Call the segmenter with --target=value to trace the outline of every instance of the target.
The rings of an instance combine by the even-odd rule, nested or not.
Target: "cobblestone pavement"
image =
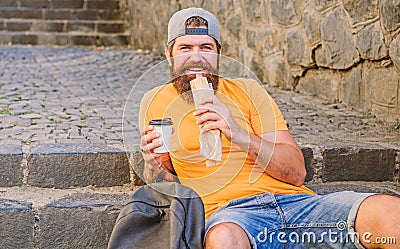
[[[104,144],[116,147],[123,147],[122,130],[122,117],[126,100],[137,79],[148,69],[159,62],[161,58],[139,50],[127,49],[98,50],[88,48],[46,47],[2,46],[0,50],[0,86],[0,143],[21,143],[25,151],[36,143],[87,143]],[[276,100],[288,122],[292,133],[300,144],[318,144],[324,142],[370,142],[397,147],[400,139],[399,131],[394,124],[383,124],[376,120],[370,111],[354,111],[341,104],[325,104],[323,100],[313,97],[267,87],[269,92]],[[129,130],[137,140],[136,124],[129,122]]]

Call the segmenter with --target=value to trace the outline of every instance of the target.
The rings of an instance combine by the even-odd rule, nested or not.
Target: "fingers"
[[[155,141],[153,140],[160,137],[160,133],[156,132],[152,132],[154,128],[152,125],[150,125],[144,127],[143,131],[141,131],[140,148],[141,152],[144,154],[152,154],[152,151],[156,148],[162,146],[162,141]],[[155,157],[154,154],[153,157]]]
[[[214,112],[206,112],[198,117],[196,123],[198,125],[202,125],[207,122],[212,121],[217,121],[221,120],[221,116],[218,114]]]
[[[221,112],[225,106],[222,102],[220,102],[214,95],[213,97],[209,97],[203,98],[199,104],[199,108],[198,106],[193,114],[195,116],[200,116],[205,113],[210,112]]]

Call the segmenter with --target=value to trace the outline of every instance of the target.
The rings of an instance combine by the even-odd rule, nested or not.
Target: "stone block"
[[[86,248],[106,248],[116,219],[121,208],[128,199],[128,195],[100,194],[76,194],[68,196],[49,204],[39,210],[40,224],[40,248],[45,249],[61,248],[65,249]]]
[[[99,18],[98,13],[102,10],[96,11],[98,10],[89,9],[91,10],[82,9],[84,10],[79,9],[79,10],[74,11],[71,13],[72,19],[79,20],[96,20]]]
[[[129,43],[129,37],[126,35],[113,35],[109,34],[111,35],[104,35],[100,37],[101,44],[107,46],[121,46]]]
[[[43,15],[42,14],[42,10],[40,9],[33,9],[29,8],[25,9],[15,8],[7,8],[9,9],[4,9],[0,10],[0,14],[2,18],[13,18],[17,17],[21,19],[42,19]]]
[[[280,0],[272,0],[270,1],[272,17],[273,22],[278,24],[287,26],[292,25],[298,22],[301,18],[297,13],[296,8],[297,7],[294,1],[287,1],[284,3]]]
[[[59,32],[61,33],[38,33],[36,36],[36,43],[38,44],[45,45],[49,44],[66,45],[70,44],[67,34],[63,33]]]
[[[18,7],[18,1],[14,0],[4,0],[0,1],[0,7]]]
[[[85,22],[75,21],[71,21],[66,24],[66,30],[70,32],[73,31],[86,32],[94,32],[95,28],[95,23],[93,22]]]
[[[28,180],[28,184],[35,186],[45,187],[66,188],[76,186],[87,186],[91,185],[100,186],[109,186],[122,185],[129,182],[130,178],[128,157],[125,152],[111,147],[88,144],[40,144],[33,147],[28,157],[28,167],[29,171]]]
[[[25,8],[40,8],[38,9],[45,8],[49,8],[50,6],[50,0],[20,0],[20,7]]]
[[[349,144],[333,144],[327,145],[323,148],[323,160],[322,179],[324,182],[343,181],[372,181],[376,182],[387,181],[393,181],[396,161],[396,152],[394,149],[384,148],[377,145],[367,144],[359,144],[355,145]]]
[[[348,72],[345,76],[344,83],[344,89],[342,99],[341,99],[343,103],[349,106],[353,106],[359,108],[360,110],[364,110],[365,108],[365,98],[366,100],[365,91],[365,84],[363,84],[362,69],[363,68],[359,66],[359,67],[354,68]]]
[[[125,27],[123,23],[98,23],[97,26],[97,32],[104,33],[122,33],[125,31]]]
[[[133,180],[132,180],[135,186],[140,186],[145,184],[144,179],[143,173],[144,171],[144,161],[140,151],[136,151],[130,153],[130,157],[129,158],[130,164],[133,170]]]
[[[305,182],[307,182],[313,179],[314,173],[314,169],[312,164],[313,158],[313,151],[312,149],[307,147],[302,147],[304,148],[301,148],[303,154],[306,170],[307,172]]]
[[[381,17],[381,22],[384,28],[388,31],[394,31],[398,28],[400,27],[400,17],[399,13],[400,9],[400,1],[398,0],[382,0],[380,3],[380,12],[382,19]]]
[[[43,19],[48,20],[54,20],[58,19],[61,20],[61,19],[65,20],[69,20],[73,19],[72,15],[73,11],[66,9],[68,10],[60,9],[47,9],[43,10]]]
[[[36,248],[34,243],[35,243],[34,233],[35,219],[35,215],[31,209],[32,204],[28,203],[20,202],[12,200],[0,199],[0,248],[21,248],[32,249]]]
[[[70,35],[70,38],[69,38],[71,45],[100,45],[96,36],[90,35],[92,36],[86,35]]]
[[[305,32],[302,28],[296,27],[287,31],[287,55],[286,55],[288,63],[292,65],[300,65],[306,67],[310,67],[313,63],[312,58],[312,54],[310,45],[306,42]]]
[[[353,191],[363,193],[379,193],[400,196],[400,188],[392,183],[388,182],[384,183],[369,182],[365,182],[359,181],[361,182],[341,182],[319,183],[310,183],[305,185],[317,193],[322,195],[331,193],[335,192],[346,191]]]
[[[78,9],[83,8],[84,4],[84,0],[51,0],[52,4],[52,8],[63,8]]]
[[[384,36],[380,26],[380,22],[376,22],[373,24],[365,27],[359,31],[356,35],[356,39],[355,43],[358,51],[360,54],[361,58],[371,60],[379,60],[385,58],[388,54],[388,50],[386,47],[384,40]]]
[[[397,35],[395,39],[391,42],[390,47],[389,53],[390,57],[393,61],[394,64],[396,68],[400,75],[400,35]]]
[[[310,69],[307,73],[307,77],[302,77],[299,81],[296,90],[302,93],[306,93],[326,99],[330,103],[335,103],[338,101],[339,95],[338,97],[339,82],[341,82],[341,75],[329,70],[321,70],[323,69],[316,70]]]
[[[345,13],[339,10],[335,10],[335,11],[327,16],[326,19],[322,20],[321,27],[321,31],[322,45],[324,53],[323,59],[322,61],[320,57],[316,57],[318,66],[327,67],[333,69],[347,69],[354,65],[354,64],[360,60],[359,55],[354,45],[352,34],[350,30],[346,21]]]
[[[64,24],[60,22],[34,22],[31,27],[31,31],[48,32],[62,32],[63,30]]]
[[[399,78],[393,76],[398,75],[398,73],[395,66],[381,67],[380,68],[379,63],[367,62],[363,68],[363,76],[365,87],[367,91],[368,100],[371,104],[371,108],[376,116],[380,119],[386,120],[386,122],[397,122],[399,117],[397,113],[398,105],[398,92]]]
[[[307,38],[310,44],[316,44],[320,41],[321,37],[320,26],[321,21],[319,13],[316,11],[314,7],[308,6],[307,6],[304,11],[303,16],[303,24]]]
[[[7,21],[5,25],[5,30],[10,31],[29,31],[31,26],[31,23],[29,22],[11,21]]]
[[[119,7],[118,1],[112,0],[86,0],[86,8],[89,9],[110,9],[108,10],[114,9],[118,9]]]
[[[97,14],[98,19],[103,20],[123,20],[123,14],[122,16],[119,10],[110,9],[106,9],[108,10],[99,10],[95,11]]]
[[[0,187],[5,187],[18,186],[22,184],[23,174],[21,166],[21,162],[23,158],[22,149],[20,145],[8,144],[0,144]]]
[[[353,25],[360,23],[364,23],[367,22],[376,17],[379,16],[379,10],[378,5],[380,4],[376,1],[348,1],[344,3],[344,8],[345,10],[348,14],[351,19]]]

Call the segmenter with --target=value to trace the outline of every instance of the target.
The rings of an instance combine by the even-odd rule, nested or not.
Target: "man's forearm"
[[[299,186],[304,183],[305,175],[304,159],[301,152],[298,147],[290,144],[266,140],[261,137],[251,133],[246,133],[246,138],[243,136],[237,143],[250,157],[256,161],[256,165],[261,168],[264,172],[277,179],[294,185]]]
[[[179,180],[177,176],[165,170],[161,165],[157,168],[152,167],[145,163],[144,170],[144,179],[146,183],[163,182],[179,182]]]

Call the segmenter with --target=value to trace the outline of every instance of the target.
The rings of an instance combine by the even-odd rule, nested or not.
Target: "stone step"
[[[118,9],[69,9],[65,8],[53,9],[43,9],[26,7],[22,8],[14,7],[0,7],[0,18],[4,19],[7,18],[33,19],[50,20],[123,20],[123,17]]]
[[[0,3],[0,7],[28,8],[35,8],[40,9],[44,8],[49,9],[53,8],[64,9],[68,8],[75,9],[119,9],[119,0],[2,0]]]
[[[25,187],[0,188],[0,215],[2,223],[2,228],[0,234],[0,248],[48,249],[59,248],[67,249],[86,248],[106,248],[117,217],[122,207],[128,200],[137,187],[129,186],[106,188],[93,188],[93,187],[63,190],[23,186]],[[400,196],[400,187],[388,182],[379,183],[371,182],[333,182],[331,183],[315,183],[306,185],[319,194],[325,194],[338,191],[351,191],[384,193]]]
[[[73,32],[27,32],[23,31],[17,32],[0,31],[0,44],[19,44],[42,45],[64,45],[68,46],[75,45],[85,45],[92,46],[90,45],[103,46],[125,46],[129,44],[129,35],[125,33],[95,33]]]
[[[92,20],[48,20],[26,19],[21,19],[11,18],[9,19],[0,19],[0,31],[12,31],[42,32],[77,32],[100,33],[125,33],[125,21],[114,21]]]
[[[0,188],[0,215],[2,224],[2,228],[0,234],[0,248],[20,248],[31,249],[40,248],[44,249],[63,248],[107,248],[107,244],[116,219],[122,206],[126,203],[134,188],[128,186],[109,188],[91,188],[60,190],[29,187]]]
[[[376,182],[391,181],[395,181],[398,174],[399,158],[399,152],[397,149],[369,143],[353,143],[325,142],[318,146],[303,146],[302,150],[306,160],[307,177],[306,181],[321,181],[325,182],[348,181],[371,181]]]
[[[342,191],[352,191],[364,193],[379,193],[393,195],[400,197],[400,185],[392,182],[384,182],[376,183],[378,182],[356,181],[339,181],[341,182],[318,183],[308,183],[305,185],[318,194],[322,195]]]
[[[124,151],[112,147],[89,144],[40,144],[33,147],[27,155],[23,154],[20,146],[16,145],[0,145],[0,187],[20,186],[27,184],[34,186],[53,188],[63,188],[89,186],[116,186],[138,181],[131,174],[131,166],[138,167],[135,163],[140,164],[142,160],[129,161],[128,156]],[[137,154],[133,153],[129,156],[134,159]]]
[[[26,156],[19,145],[0,145],[0,170],[2,178],[0,184],[5,187],[22,185],[24,181],[30,185],[42,187],[63,188],[94,185],[99,186],[108,186],[121,185],[131,182],[139,183],[141,178],[134,174],[141,175],[143,164],[140,152],[130,152],[129,159],[124,151],[106,146],[101,146],[89,144],[36,144]],[[398,163],[397,150],[369,144],[356,144],[341,143],[329,144],[325,143],[322,147],[302,147],[307,171],[306,182],[366,181],[375,182],[396,181],[395,174]],[[129,177],[131,166],[135,171],[132,177]],[[20,167],[26,159],[26,167]]]

